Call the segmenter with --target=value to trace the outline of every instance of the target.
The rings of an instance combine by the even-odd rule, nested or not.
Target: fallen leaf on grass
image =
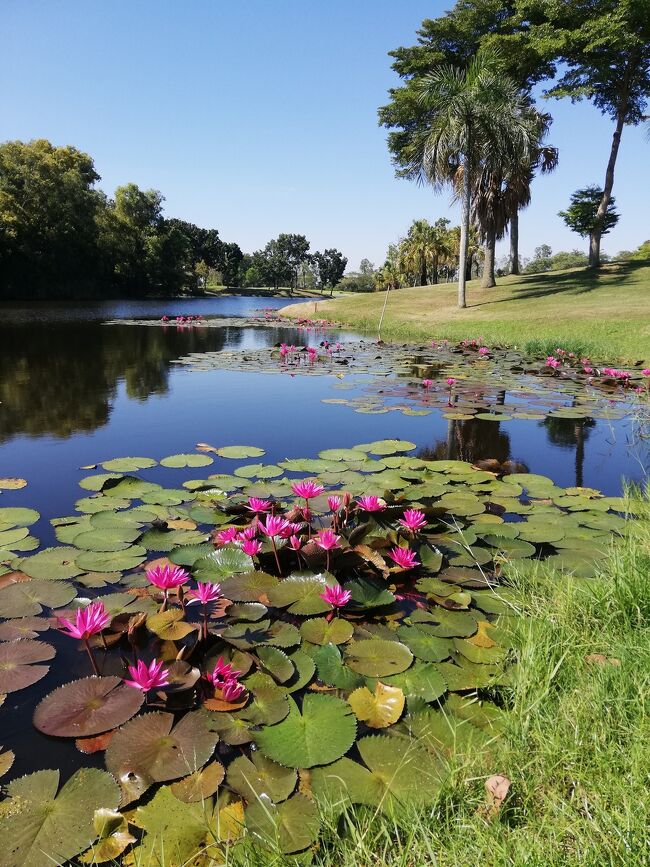
[[[593,664],[601,666],[610,665],[616,667],[620,667],[621,663],[618,658],[610,658],[600,653],[593,653],[585,656],[584,661],[588,664]]]
[[[486,780],[485,785],[487,796],[487,800],[485,804],[479,807],[478,814],[488,821],[490,821],[497,816],[508,793],[512,782],[504,775],[497,774],[491,776]]]

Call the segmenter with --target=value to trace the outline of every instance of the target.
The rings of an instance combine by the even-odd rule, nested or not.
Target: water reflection
[[[0,329],[0,443],[17,435],[67,437],[76,433],[93,431],[107,424],[119,382],[124,381],[126,394],[130,400],[145,401],[153,395],[165,395],[169,389],[170,369],[174,360],[189,353],[267,346],[280,342],[298,342],[299,335],[295,328],[281,328],[258,330],[238,328],[105,326],[95,322],[56,322],[46,324],[16,324]]]
[[[575,449],[575,478],[574,483],[576,487],[582,487],[584,478],[585,446],[591,430],[595,427],[596,423],[593,419],[568,419],[548,417],[541,424],[546,430],[548,441],[553,445],[565,449]]]
[[[447,420],[447,435],[445,439],[438,440],[434,446],[420,450],[418,454],[422,459],[437,460],[460,460],[475,463],[482,461],[489,461],[500,467],[506,463],[509,472],[528,472],[527,464],[511,460],[511,446],[510,435],[501,429],[501,423],[478,419],[464,420],[451,420]]]

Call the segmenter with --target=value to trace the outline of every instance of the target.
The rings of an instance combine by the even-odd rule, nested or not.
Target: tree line
[[[348,260],[336,249],[310,253],[310,242],[302,235],[283,234],[252,255],[243,252],[237,243],[222,241],[216,228],[203,228],[184,220],[163,216],[164,197],[158,190],[142,190],[132,182],[118,187],[111,198],[95,186],[100,179],[91,156],[71,146],[56,147],[44,138],[28,142],[11,141],[0,144],[0,292],[2,297],[134,296],[202,291],[210,285],[247,286],[333,288],[343,275]]]
[[[465,289],[472,226],[484,248],[483,287],[495,285],[495,242],[510,232],[510,272],[519,274],[518,214],[531,200],[531,183],[536,174],[553,171],[559,159],[558,150],[546,142],[553,117],[536,106],[532,94],[534,86],[548,82],[545,97],[587,99],[613,122],[612,140],[602,186],[591,184],[575,192],[563,216],[568,225],[589,238],[589,265],[599,267],[601,238],[613,226],[613,190],[616,161],[624,127],[648,120],[644,113],[650,93],[650,18],[647,0],[514,0],[458,0],[453,9],[436,19],[425,19],[417,33],[417,44],[392,51],[393,67],[403,82],[389,92],[389,103],[379,109],[379,123],[389,129],[388,144],[398,176],[431,184],[436,191],[448,186],[461,205],[459,264],[459,306],[466,306]]]

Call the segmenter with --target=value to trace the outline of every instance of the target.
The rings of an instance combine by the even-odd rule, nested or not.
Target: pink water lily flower
[[[225,545],[236,540],[240,530],[236,527],[230,527],[217,532],[215,538],[218,544]]]
[[[301,532],[303,528],[304,524],[303,522],[287,522],[287,526],[279,533],[280,537],[285,539],[297,534]]]
[[[242,542],[241,547],[242,551],[249,556],[254,557],[258,555],[262,548],[262,544],[259,540],[250,539]]]
[[[393,547],[388,553],[388,555],[397,565],[406,570],[414,568],[420,564],[416,556],[415,552],[407,548]]]
[[[90,604],[86,607],[77,609],[74,624],[65,618],[57,618],[58,622],[63,625],[60,629],[65,634],[78,640],[86,641],[92,636],[99,633],[109,625],[112,619],[111,615],[107,612],[102,601],[99,600]]]
[[[296,535],[292,535],[289,539],[289,543],[291,548],[296,551],[300,550],[302,543],[300,538]]]
[[[376,496],[362,496],[356,501],[359,508],[367,512],[376,512],[384,510],[386,507],[386,502]]]
[[[272,507],[271,501],[253,497],[248,498],[248,509],[256,514],[269,512]]]
[[[320,596],[324,601],[336,608],[344,607],[351,599],[352,595],[351,591],[344,590],[341,586],[328,586]]]
[[[289,526],[289,522],[285,519],[278,516],[268,515],[265,522],[261,519],[258,520],[259,529],[266,535],[270,537],[278,536]]]
[[[478,349],[478,354],[482,356],[485,356],[489,355],[489,348],[483,346]]]
[[[583,367],[583,372],[588,375],[593,373],[594,372],[592,367],[588,366],[584,366],[586,367]]]
[[[399,524],[410,531],[415,532],[428,524],[426,518],[422,511],[415,509],[409,509],[404,512],[404,517],[398,521]]]
[[[237,541],[245,541],[253,539],[256,537],[258,531],[255,519],[251,524],[238,533]]]
[[[433,384],[433,380],[429,379],[423,379],[422,382],[422,387],[426,389],[429,389]]]
[[[545,363],[545,366],[555,369],[559,368],[561,365],[561,361],[553,356],[548,356]]]
[[[646,377],[650,377],[650,368],[645,368],[641,370],[642,374],[642,375]]]
[[[187,571],[178,566],[166,564],[146,571],[146,576],[151,583],[160,589],[166,591],[178,587],[188,581],[190,577]]]
[[[197,586],[195,590],[190,590],[187,595],[190,599],[189,605],[198,602],[205,606],[217,601],[222,597],[221,585],[208,582],[197,582]]]
[[[341,507],[342,502],[340,496],[328,496],[328,506],[331,512],[338,512]]]
[[[128,667],[128,671],[132,679],[124,679],[125,684],[134,688],[147,692],[152,689],[169,686],[168,671],[163,669],[163,661],[158,661],[154,659],[148,666],[141,660],[136,664]]]
[[[325,530],[320,530],[314,538],[315,544],[324,550],[328,551],[340,547],[339,540],[340,542],[340,536],[336,535],[331,529],[323,529]]]
[[[453,377],[448,377],[446,381],[448,386],[450,387],[454,385],[456,383],[456,379]]]
[[[246,691],[245,686],[236,680],[225,680],[220,688],[223,700],[227,702],[236,702],[243,696]]]
[[[323,486],[314,480],[304,480],[302,481],[292,483],[292,490],[296,496],[303,498],[306,500],[312,499],[320,495],[325,490]]]
[[[235,670],[231,664],[226,662],[221,655],[217,660],[215,667],[212,672],[206,672],[204,676],[209,682],[216,686],[222,681],[229,680],[235,680],[241,675],[241,671]]]

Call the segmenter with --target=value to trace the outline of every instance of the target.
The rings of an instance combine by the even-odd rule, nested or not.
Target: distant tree
[[[243,258],[243,254],[238,244],[234,242],[221,243],[221,256],[220,261],[217,267],[221,273],[223,285],[233,287],[240,285],[241,265]]]
[[[588,257],[584,252],[577,250],[571,251],[561,251],[555,254],[551,259],[551,269],[552,271],[583,267],[588,266]]]
[[[367,259],[368,258],[363,258],[360,263],[359,268],[359,273],[362,275],[371,277],[375,271],[374,264]]]
[[[276,240],[278,255],[283,256],[287,266],[291,272],[291,281],[290,286],[292,289],[297,287],[299,270],[302,264],[309,260],[308,252],[311,245],[304,235],[294,234],[280,234]]]
[[[100,178],[90,156],[72,147],[56,147],[43,138],[29,142],[11,141],[0,145],[0,287],[14,295],[25,296],[70,292],[71,284],[87,286],[97,282],[99,271],[98,228],[96,219],[106,206],[105,197],[93,187]]]
[[[326,249],[322,252],[316,252],[312,258],[313,266],[317,275],[318,284],[322,288],[328,288],[332,289],[342,280],[347,264],[347,258],[339,251],[333,248]]]
[[[604,214],[600,214],[600,205],[604,191],[593,185],[578,190],[572,194],[570,204],[566,211],[562,211],[558,214],[569,228],[581,236],[590,238],[590,247],[589,266],[595,265],[591,252],[596,244],[595,235],[598,235],[597,244],[599,255],[598,262],[600,262],[600,238],[611,230],[619,220],[619,216],[615,208],[615,200],[613,196],[609,197],[607,207]]]
[[[614,121],[614,129],[604,182],[590,235],[589,264],[596,268],[600,263],[600,241],[606,227],[620,141],[625,125],[637,125],[647,119],[645,113],[650,93],[650,12],[647,0],[545,0],[517,0],[518,12],[521,21],[526,23],[527,40],[532,49],[548,60],[561,62],[560,74],[548,92],[553,97],[568,97],[574,102],[584,99],[590,99],[598,109]]]

